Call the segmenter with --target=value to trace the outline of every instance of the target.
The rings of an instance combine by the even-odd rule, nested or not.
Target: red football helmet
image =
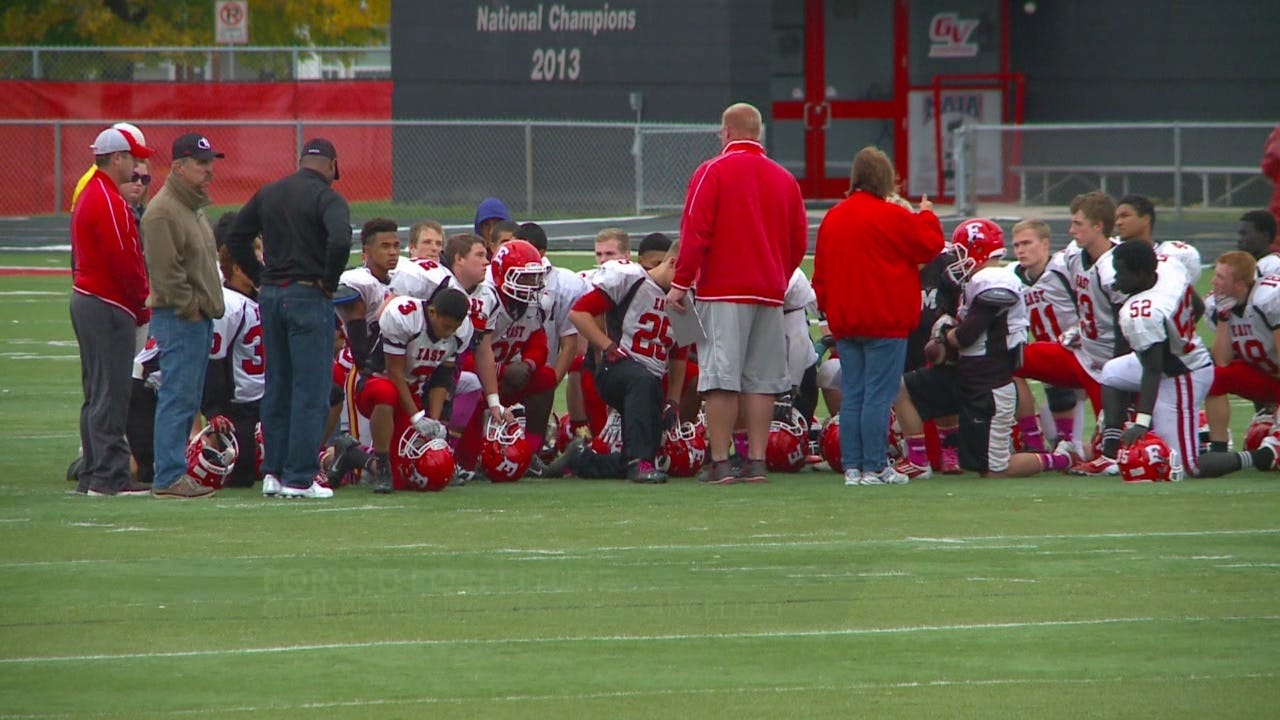
[[[497,249],[491,262],[491,271],[493,280],[500,294],[518,302],[532,303],[537,301],[544,287],[547,269],[543,263],[541,255],[533,245],[523,240],[510,240]]]
[[[591,449],[597,454],[621,453],[623,449],[622,424],[622,419],[617,410],[610,408],[606,421],[600,433],[591,440]]]
[[[1273,421],[1266,416],[1256,417],[1249,427],[1246,436],[1244,450],[1251,451],[1259,449],[1263,440],[1272,432],[1274,425]]]
[[[843,473],[843,468],[839,434],[839,414],[830,417],[822,431],[821,442],[822,455],[832,470],[838,473]]]
[[[1121,448],[1117,455],[1117,459],[1124,482],[1158,482],[1181,481],[1184,476],[1184,470],[1177,452],[1169,448],[1166,442],[1153,432],[1148,431],[1138,442],[1131,446]]]
[[[689,422],[682,422],[672,429],[664,432],[663,441],[660,451],[657,464],[658,469],[674,477],[691,477],[697,474],[705,462],[706,452],[705,439],[699,434],[695,425]]]
[[[793,407],[787,421],[775,420],[771,422],[766,449],[766,464],[771,471],[792,473],[797,472],[804,467],[806,454],[805,449],[807,423],[800,412]]]
[[[393,485],[396,490],[439,491],[447,487],[455,473],[455,464],[452,450],[445,439],[428,439],[420,434],[412,427],[407,427],[401,437],[396,448],[399,461],[393,465]]]
[[[522,478],[531,463],[532,453],[520,422],[496,421],[487,416],[485,427],[485,437],[480,458],[480,467],[486,477],[493,482],[515,482]]]
[[[187,474],[202,485],[220,490],[226,477],[231,472],[238,457],[239,450],[237,441],[233,432],[219,432],[213,428],[219,418],[215,418],[189,442],[186,450]],[[222,418],[226,427],[230,427],[230,421]]]
[[[1003,231],[997,223],[983,218],[974,218],[962,222],[952,234],[950,250],[957,256],[957,260],[945,268],[949,278],[957,284],[963,283],[974,271],[977,267],[994,258],[1002,258],[1005,254]]]

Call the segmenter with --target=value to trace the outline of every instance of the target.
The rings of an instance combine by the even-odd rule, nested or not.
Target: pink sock
[[[526,432],[526,438],[529,446],[535,455],[543,448],[545,433],[534,433]]]
[[[1023,450],[1029,452],[1044,452],[1045,448],[1044,437],[1040,429],[1037,417],[1033,415],[1017,419],[1017,425],[1021,435]]]
[[[749,445],[747,433],[743,432],[735,432],[733,435],[733,440],[735,452],[739,457],[744,459],[748,457]]]
[[[1036,453],[1044,472],[1052,470],[1059,471],[1067,469],[1070,464],[1070,458],[1068,455],[1056,453]]]
[[[1073,441],[1074,420],[1070,417],[1054,418],[1054,423],[1057,433],[1059,441]]]
[[[920,467],[929,467],[929,462],[925,440],[923,436],[906,437],[907,455],[909,462]]]

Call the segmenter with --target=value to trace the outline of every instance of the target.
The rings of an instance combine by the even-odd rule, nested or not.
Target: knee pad
[[[842,376],[839,360],[828,358],[818,367],[816,379],[818,387],[824,390],[839,390]]]

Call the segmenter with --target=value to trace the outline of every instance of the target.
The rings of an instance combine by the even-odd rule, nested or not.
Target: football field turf
[[[67,308],[68,277],[0,277],[0,613],[0,717],[65,718],[829,718],[1144,718],[1275,717],[1280,691],[1280,475],[1253,471],[1222,479],[1154,485],[1056,475],[1022,480],[935,478],[904,486],[846,488],[834,473],[774,476],[769,485],[713,487],[682,478],[664,486],[569,480],[470,485],[438,493],[377,496],[357,487],[324,502],[265,500],[254,490],[225,490],[209,501],[71,497],[62,474],[78,447],[79,366]],[[1242,439],[1252,408],[1236,404],[1233,436]],[[46,257],[3,255],[1,264],[45,264]]]

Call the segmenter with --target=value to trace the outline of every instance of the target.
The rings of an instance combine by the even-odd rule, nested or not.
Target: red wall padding
[[[202,132],[226,158],[215,165],[215,179],[210,191],[215,204],[240,204],[261,186],[294,170],[297,162],[297,121],[302,120],[302,138],[321,136],[330,139],[338,150],[342,178],[335,187],[350,201],[390,200],[391,190],[391,82],[225,83],[79,83],[0,81],[0,118],[35,120],[31,125],[0,125],[4,146],[23,151],[0,155],[0,176],[25,180],[0,193],[0,215],[25,215],[67,211],[76,180],[93,161],[89,146],[104,125],[62,125],[58,134],[51,120],[126,120],[139,125],[156,154],[150,168],[157,184],[166,176],[172,140],[188,131]],[[54,135],[61,137],[62,208],[55,208]],[[198,125],[183,119],[238,121],[236,125]],[[370,121],[368,125],[326,125],[325,120]],[[254,120],[287,121],[288,125],[253,125]]]

